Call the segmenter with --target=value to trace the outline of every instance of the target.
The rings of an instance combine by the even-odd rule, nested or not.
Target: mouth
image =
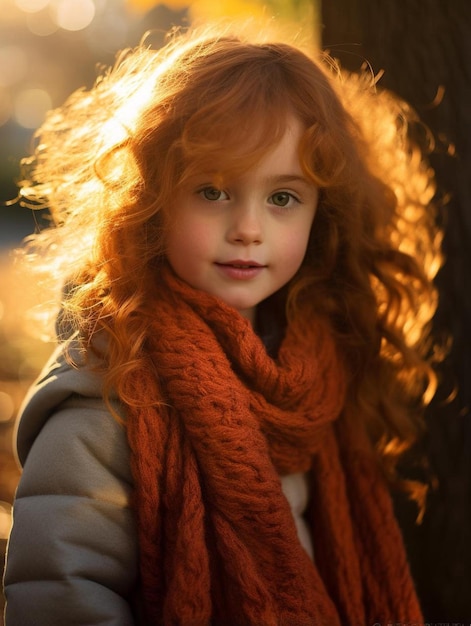
[[[227,262],[216,262],[215,265],[226,278],[233,280],[249,280],[257,277],[267,266],[252,260],[232,260]]]
[[[238,260],[223,262],[216,262],[216,265],[226,267],[232,267],[242,269],[262,268],[266,266],[259,263],[255,261],[250,260],[246,261]]]

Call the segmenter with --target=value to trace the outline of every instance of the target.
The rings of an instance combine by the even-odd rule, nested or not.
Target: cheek
[[[299,268],[305,256],[309,239],[312,222],[307,222],[297,229],[291,232],[290,236],[285,236],[282,247],[283,251],[283,255],[285,259],[285,263],[289,266],[291,270],[297,271]]]
[[[178,262],[178,260],[185,259],[197,258],[204,255],[212,246],[211,231],[206,225],[197,220],[184,220],[167,234],[167,256],[171,262]]]

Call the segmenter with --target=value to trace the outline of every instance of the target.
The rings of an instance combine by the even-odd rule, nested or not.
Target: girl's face
[[[175,202],[172,222],[167,233],[166,246],[167,259],[177,275],[192,286],[218,297],[253,322],[257,305],[284,286],[297,272],[304,258],[318,200],[318,189],[303,174],[298,155],[298,147],[303,128],[298,120],[292,117],[280,142],[262,158],[256,167],[221,188],[215,186],[210,177],[203,172],[194,181],[191,188],[180,191]]]

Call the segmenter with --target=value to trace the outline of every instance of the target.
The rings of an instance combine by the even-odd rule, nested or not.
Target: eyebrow
[[[267,176],[266,181],[270,184],[278,184],[283,183],[298,182],[303,184],[307,186],[315,186],[313,182],[309,181],[306,177],[296,174],[282,174],[278,175]]]

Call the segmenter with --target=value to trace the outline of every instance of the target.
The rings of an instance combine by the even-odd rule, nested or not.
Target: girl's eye
[[[228,199],[228,195],[223,191],[214,187],[209,186],[202,189],[200,189],[198,193],[206,200],[211,201],[219,201]]]
[[[292,206],[293,202],[299,203],[299,200],[295,196],[288,192],[284,191],[280,191],[273,194],[270,198],[271,203],[277,206],[282,207],[288,207]]]

